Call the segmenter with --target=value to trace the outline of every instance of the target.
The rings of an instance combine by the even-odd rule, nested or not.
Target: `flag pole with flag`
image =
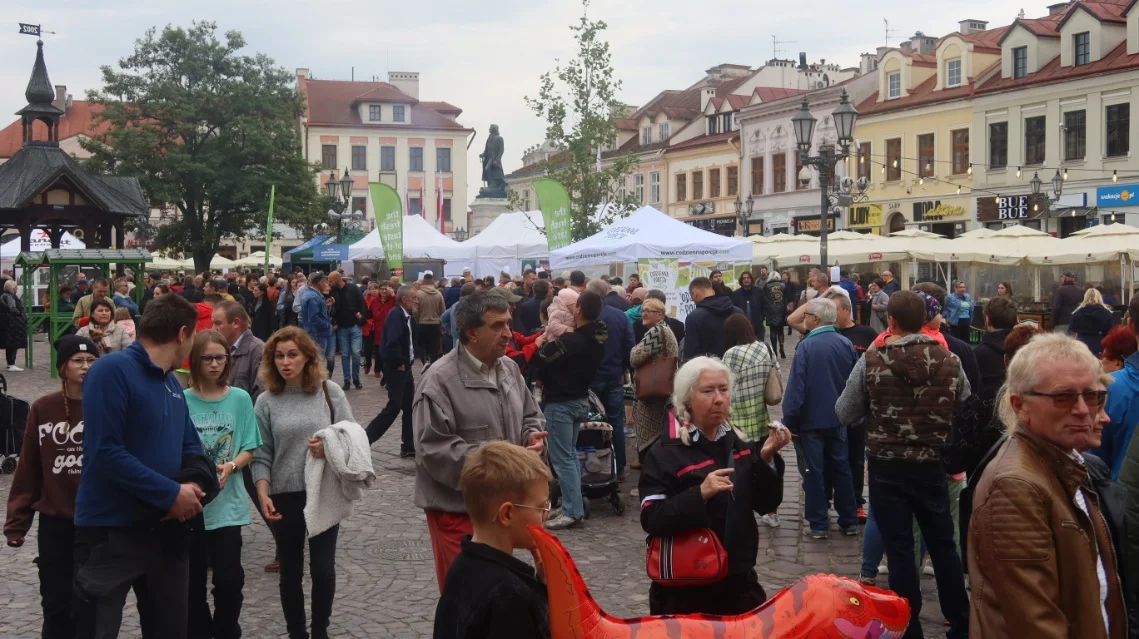
[[[275,191],[275,183],[271,188],[271,193],[266,228],[265,264],[265,271],[268,272],[269,270],[271,255],[271,247],[273,231],[274,219]]]
[[[425,178],[421,178],[420,193],[420,215],[424,220],[426,219],[425,184]]]
[[[404,205],[405,215],[411,215],[410,199],[410,195],[409,176],[405,173],[405,197]]]
[[[437,196],[436,200],[437,208],[437,220],[438,230],[441,234],[445,234],[445,225],[443,205],[443,181],[441,173],[437,173]]]

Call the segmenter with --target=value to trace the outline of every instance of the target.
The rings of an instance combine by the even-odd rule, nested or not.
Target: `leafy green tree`
[[[589,0],[583,0],[583,14],[578,23],[570,26],[577,46],[576,56],[565,63],[558,62],[554,71],[542,74],[538,97],[526,97],[527,104],[535,114],[546,121],[546,140],[562,150],[543,163],[547,176],[561,183],[571,195],[571,217],[572,239],[576,241],[594,234],[630,212],[639,204],[624,188],[627,176],[639,161],[629,153],[611,159],[607,153],[601,169],[597,170],[597,149],[608,150],[618,138],[613,117],[623,115],[624,105],[615,98],[622,84],[614,77],[609,43],[602,37],[608,25],[603,21],[588,19]]]
[[[310,229],[324,214],[316,180],[317,167],[301,158],[297,124],[305,103],[292,84],[292,76],[262,53],[247,57],[238,53],[246,44],[240,32],[230,31],[219,41],[214,22],[196,22],[188,29],[168,26],[159,33],[152,27],[136,42],[134,53],[120,60],[117,67],[102,66],[103,89],[88,92],[88,99],[103,106],[100,118],[111,125],[107,132],[82,143],[92,156],[88,163],[96,170],[137,177],[153,206],[175,207],[177,220],[158,226],[154,244],[162,250],[192,255],[197,272],[205,271],[221,240],[264,233],[271,186],[276,185],[275,219],[299,229]]]

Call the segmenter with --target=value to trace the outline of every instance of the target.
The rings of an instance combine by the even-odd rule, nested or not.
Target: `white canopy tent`
[[[552,269],[556,270],[615,263],[633,263],[643,258],[675,258],[685,261],[751,262],[753,243],[745,239],[721,236],[686,224],[646,205],[609,227],[594,235],[552,252],[549,257]]]
[[[1120,270],[1120,301],[1124,303],[1129,299],[1128,291],[1134,287],[1134,269],[1127,266],[1139,259],[1139,228],[1124,224],[1109,224],[1090,227],[1076,232],[1066,239],[1059,241],[1053,253],[1035,252],[1027,256],[1028,262],[1039,267],[1056,266],[1079,266],[1086,267],[1083,274],[1087,281],[1097,280],[1104,284],[1108,271],[1112,270],[1117,263]]]
[[[511,273],[521,273],[521,263],[523,259],[540,259],[549,257],[549,250],[546,236],[543,232],[544,220],[541,211],[529,211],[527,212],[510,212],[501,214],[477,235],[462,243],[463,247],[474,247],[476,251],[475,263],[471,266],[476,277],[497,276],[505,269],[509,269]]]
[[[265,263],[265,251],[258,251],[236,261],[237,266],[255,268],[260,267],[264,267]],[[274,256],[270,256],[268,264],[272,267],[280,267],[283,263],[281,258]]]
[[[152,262],[148,264],[148,268],[156,270],[165,271],[184,270],[184,260],[176,259],[166,255],[156,253],[152,255]]]
[[[234,261],[215,253],[211,259],[209,267],[211,271],[219,271],[225,269],[230,269],[235,268],[239,265]],[[194,260],[191,256],[181,263],[182,268],[188,269],[192,271],[195,267]]]
[[[403,216],[403,246],[405,259],[436,259],[445,261],[444,276],[455,277],[461,276],[464,267],[473,265],[477,249],[459,243],[440,233],[429,223],[419,215]],[[372,231],[359,242],[349,247],[350,260],[357,261],[379,260],[384,259],[384,249],[377,229]]]
[[[828,234],[828,260],[829,264],[854,264],[888,262],[899,262],[907,260],[914,256],[906,241],[877,235],[866,235],[849,231],[840,231]],[[810,251],[778,251],[773,259],[782,264],[798,263],[820,265],[819,238],[811,238]]]

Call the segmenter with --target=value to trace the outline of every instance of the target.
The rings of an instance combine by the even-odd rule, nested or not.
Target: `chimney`
[[[1048,15],[1051,16],[1057,15],[1065,12],[1069,6],[1071,2],[1060,2],[1048,6]]]
[[[872,72],[876,70],[878,66],[878,55],[874,53],[862,53],[860,57],[860,65],[859,67],[860,75],[864,75]]]
[[[419,72],[398,72],[392,71],[388,73],[388,83],[394,86],[408,95],[417,100],[419,99]]]
[[[66,85],[55,85],[55,99],[52,103],[59,108],[66,110],[69,105],[68,103]]]
[[[65,112],[70,110],[73,105],[73,97],[71,94],[67,94],[66,101],[64,108]]]
[[[701,111],[703,112],[706,108],[711,99],[715,97],[716,93],[716,89],[713,87],[706,87],[701,90]]]
[[[298,79],[308,79],[310,75],[309,68],[296,68],[296,75]]]
[[[986,30],[988,22],[974,19],[967,19],[965,20],[959,21],[959,33],[965,35],[969,35],[981,32]]]
[[[808,68],[807,61],[806,52],[800,52],[799,55],[799,67],[798,67],[800,71],[806,71]]]
[[[918,54],[927,55],[933,54],[936,49],[935,45],[936,39],[925,35],[920,31],[916,31],[914,35],[910,39],[910,50]]]

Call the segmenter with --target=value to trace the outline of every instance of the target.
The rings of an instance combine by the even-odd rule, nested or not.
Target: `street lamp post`
[[[1044,198],[1048,209],[1051,209],[1059,200],[1063,191],[1063,186],[1064,178],[1058,168],[1051,181],[1054,197],[1044,194]],[[1039,177],[1038,172],[1034,172],[1034,177],[1030,180],[1030,184],[1033,195],[1040,196],[1043,182]],[[1034,209],[1038,210],[1040,204],[1034,204]]]
[[[464,227],[460,227],[452,232],[453,239],[458,242],[462,242],[466,240],[468,236],[468,233]]]
[[[337,244],[343,243],[343,231],[345,223],[355,226],[363,222],[366,214],[362,211],[351,211],[353,181],[346,167],[342,178],[337,182],[334,170],[330,170],[329,178],[325,183],[329,204],[328,217],[337,224]]]
[[[750,234],[750,224],[754,206],[754,198],[750,193],[745,202],[740,200],[738,194],[734,206],[739,224],[742,230],[742,234],[746,239]]]
[[[809,110],[808,100],[805,96],[800,110],[791,120],[799,153],[800,161],[804,168],[798,177],[801,182],[809,182],[810,174],[806,167],[811,166],[818,170],[820,191],[820,261],[823,268],[828,268],[828,228],[831,206],[848,206],[852,202],[850,187],[854,186],[853,180],[844,180],[842,185],[835,180],[836,164],[849,158],[849,148],[853,141],[853,130],[859,114],[850,103],[848,93],[843,88],[838,106],[832,114],[838,137],[838,148],[829,143],[818,144],[817,157],[809,155],[816,120]],[[858,194],[861,198],[869,184],[864,178],[857,182]]]

